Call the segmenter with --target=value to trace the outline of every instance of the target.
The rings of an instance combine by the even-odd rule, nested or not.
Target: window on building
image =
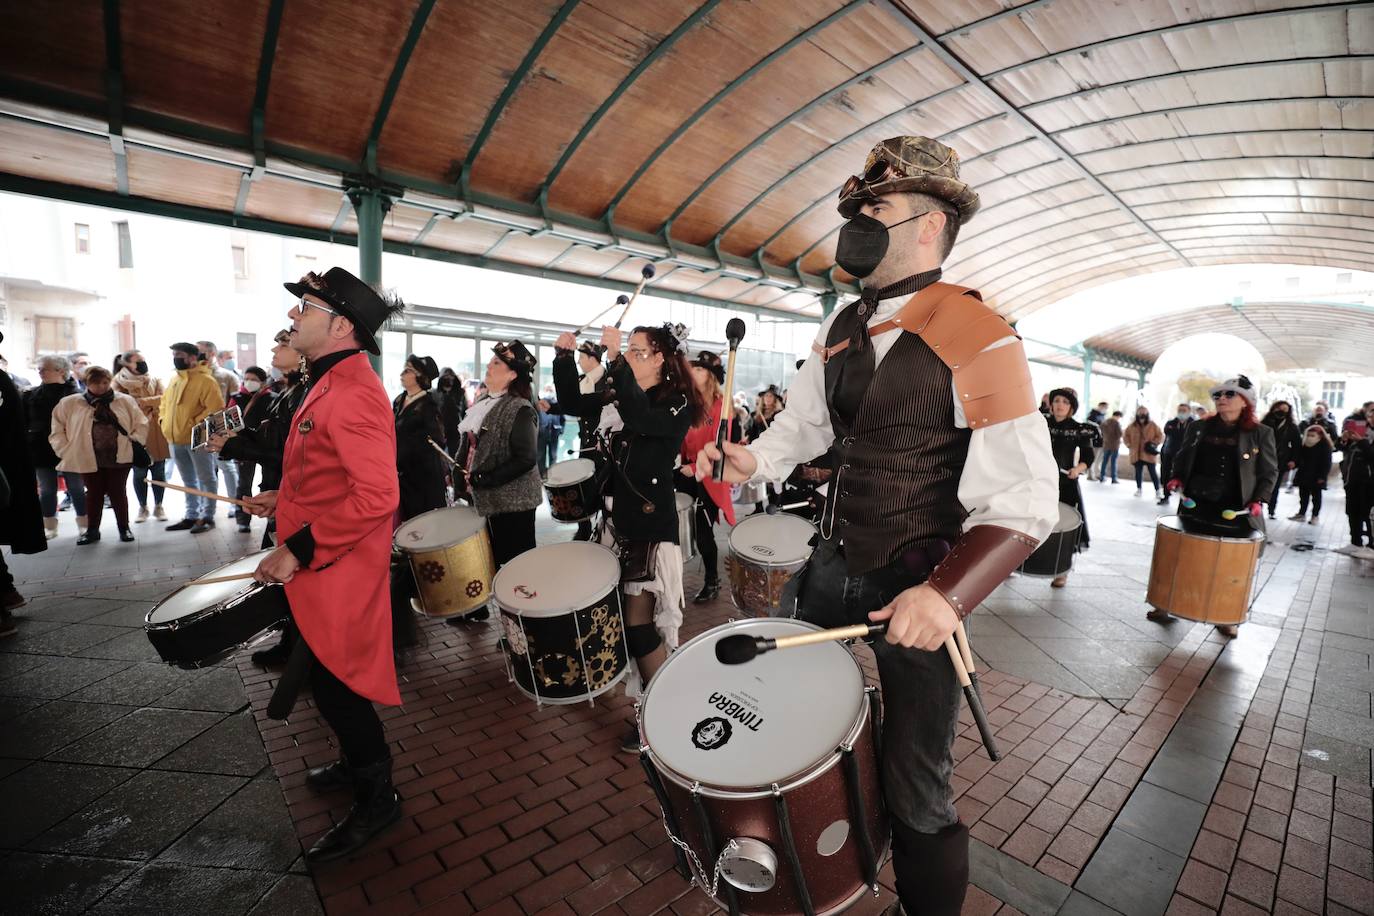
[[[246,279],[248,276],[248,270],[246,246],[236,245],[231,247],[234,275],[237,279]]]
[[[90,254],[90,228],[88,224],[77,223],[75,226],[75,251],[79,254]]]
[[[1345,381],[1325,381],[1322,385],[1322,391],[1321,400],[1326,402],[1333,412],[1344,408],[1345,401],[1346,385]]]
[[[120,269],[128,269],[133,267],[132,248],[130,229],[127,221],[120,221],[115,223],[118,241],[119,265]]]
[[[76,349],[75,334],[75,320],[71,318],[36,316],[34,320],[35,327],[34,342],[34,357],[68,353]]]

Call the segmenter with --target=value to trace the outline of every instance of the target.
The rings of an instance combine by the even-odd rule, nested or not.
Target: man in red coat
[[[351,854],[400,818],[400,802],[391,782],[392,759],[373,702],[401,704],[393,658],[389,576],[393,516],[399,501],[394,422],[390,402],[363,349],[378,354],[377,329],[401,308],[346,271],[338,267],[284,286],[300,300],[291,310],[291,346],[310,360],[310,389],[295,416],[285,448],[280,488],[245,500],[252,514],[276,517],[279,546],[261,562],[254,577],[260,582],[283,582],[295,625],[301,637],[282,682],[292,683],[306,667],[316,706],[339,738],[340,760],[309,772],[306,782],[320,791],[352,786],[355,800],[351,811],[307,853],[307,861],[325,862]]]

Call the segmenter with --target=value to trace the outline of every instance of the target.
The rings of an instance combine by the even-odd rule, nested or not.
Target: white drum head
[[[463,505],[432,510],[409,520],[399,527],[394,536],[394,544],[400,549],[412,552],[440,549],[458,544],[485,528],[485,520],[473,509]]]
[[[590,459],[578,458],[559,462],[549,466],[545,482],[545,486],[563,486],[576,484],[589,479],[595,474],[596,464]]]
[[[743,520],[730,531],[729,545],[732,552],[743,559],[763,566],[788,565],[808,559],[813,551],[810,541],[817,532],[811,522],[794,515],[780,513],[775,515],[755,514]]]
[[[802,634],[819,628],[803,622],[779,619],[753,619],[724,624],[698,636],[673,653],[653,679],[644,698],[641,714],[645,740],[655,756],[670,770],[686,780],[720,788],[741,789],[780,784],[832,755],[849,735],[865,702],[864,679],[857,661],[843,644],[832,642],[765,653],[741,665],[724,665],[715,658],[715,644],[722,637],[740,634],[773,637]]]
[[[500,607],[518,615],[535,618],[557,616],[592,605],[608,594],[620,579],[619,561],[609,549],[594,543],[574,541],[543,546],[522,553],[504,565],[493,579],[492,591]]]
[[[250,577],[234,581],[204,585],[197,585],[194,580],[163,600],[147,617],[146,624],[167,623],[202,611],[227,601],[258,586]],[[253,572],[270,550],[262,550],[201,575],[198,579],[212,578]]]
[[[693,497],[685,493],[679,492],[675,494],[676,509],[679,513],[685,510],[690,511],[693,505],[694,501]]]
[[[1073,507],[1062,502],[1058,504],[1059,517],[1053,529],[1054,533],[1072,530],[1081,526],[1082,518],[1079,512]]]

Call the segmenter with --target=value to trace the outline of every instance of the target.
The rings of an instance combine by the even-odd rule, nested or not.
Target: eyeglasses
[[[303,297],[298,302],[298,310],[302,315],[307,308],[314,308],[324,312],[332,316],[338,316],[340,313],[330,308],[310,301]]]
[[[1213,400],[1220,400],[1224,398],[1235,398],[1239,396],[1235,390],[1224,390],[1213,394]]]
[[[641,361],[646,361],[652,358],[655,352],[650,349],[631,347],[626,351],[629,356]]]

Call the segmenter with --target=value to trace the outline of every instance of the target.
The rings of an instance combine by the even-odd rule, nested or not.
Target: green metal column
[[[836,306],[838,299],[838,293],[831,291],[822,294],[820,298],[823,318],[827,317],[832,314]]]
[[[1091,384],[1092,370],[1094,363],[1094,356],[1091,354],[1085,354],[1083,358],[1083,389],[1080,402],[1085,413],[1091,410],[1093,405],[1091,398]]]
[[[354,208],[358,223],[359,279],[380,289],[382,282],[383,221],[392,204],[393,198],[379,188],[356,185],[347,189],[348,197]],[[369,354],[370,362],[380,376],[382,370],[382,360],[380,355]],[[377,336],[380,344],[382,336],[379,332]]]
[[[1142,391],[1146,386],[1147,374],[1147,370],[1143,368],[1137,369],[1138,385]]]

